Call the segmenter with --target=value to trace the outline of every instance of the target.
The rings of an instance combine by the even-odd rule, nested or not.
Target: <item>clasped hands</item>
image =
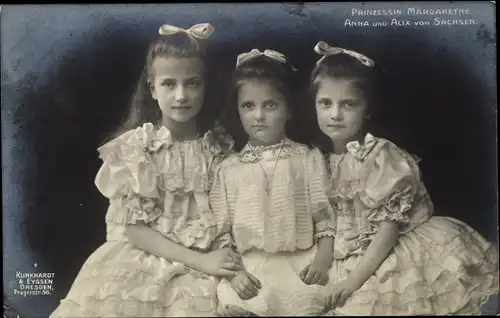
[[[331,295],[327,295],[326,300],[326,310],[334,309],[338,306],[343,306],[346,300],[357,290],[362,286],[362,282],[352,278],[348,278],[332,286],[333,291]],[[309,265],[304,268],[300,273],[300,277],[306,284],[311,285],[315,284],[325,286],[329,280],[329,273],[331,262],[322,260],[317,258]]]
[[[258,278],[244,270],[241,270],[238,274],[230,278],[230,282],[231,286],[241,299],[247,300],[257,296],[259,290],[262,286],[260,281]],[[318,261],[313,261],[311,264],[306,266],[299,274],[300,279],[306,284],[311,285],[317,284],[325,286],[328,282],[328,272],[331,265]]]
[[[258,295],[258,291],[262,286],[259,279],[245,270],[242,261],[241,255],[231,248],[223,248],[225,249],[216,250],[206,254],[200,259],[199,269],[207,274],[215,276],[225,276],[230,282],[231,286],[241,299],[250,299]],[[320,285],[324,286],[328,283],[329,277],[329,271],[331,264],[327,262],[323,262],[315,259],[312,263],[306,266],[299,274],[300,279],[307,285]],[[358,283],[351,279],[347,279],[334,285],[332,295],[327,297],[327,308],[334,308],[338,306],[342,306],[349,296],[360,287]]]

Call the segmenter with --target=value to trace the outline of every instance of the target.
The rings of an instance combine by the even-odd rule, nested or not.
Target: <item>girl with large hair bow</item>
[[[329,253],[334,257],[328,290],[332,314],[345,316],[478,315],[483,304],[492,296],[497,297],[499,288],[498,249],[467,224],[454,218],[434,216],[434,205],[423,181],[418,159],[389,140],[371,135],[369,125],[373,114],[384,101],[379,99],[380,74],[373,59],[352,50],[330,46],[322,40],[314,49],[321,56],[311,75],[311,117],[317,137],[315,145],[322,149],[327,157],[332,192],[329,197],[333,207],[336,228],[334,248]]]
[[[276,51],[254,49],[238,56],[230,94],[230,101],[221,122],[235,138],[237,153],[232,154],[220,164],[210,197],[213,212],[217,219],[218,248],[234,246],[241,255],[245,267],[237,275],[221,280],[217,290],[220,315],[230,315],[287,316],[316,315],[324,312],[326,304],[326,285],[332,260],[327,251],[332,250],[334,230],[330,217],[333,212],[328,200],[326,186],[328,180],[324,158],[318,149],[314,149],[290,139],[290,131],[293,115],[297,114],[295,70],[284,55]]]
[[[209,207],[208,194],[211,187],[211,173],[217,164],[233,146],[232,139],[218,127],[213,128],[207,116],[213,111],[209,108],[208,69],[202,43],[214,31],[210,24],[198,24],[187,30],[166,24],[159,29],[160,36],[149,48],[143,73],[139,81],[127,119],[112,139],[98,149],[103,164],[96,176],[95,183],[100,192],[110,201],[106,216],[107,241],[92,254],[83,265],[68,294],[50,317],[131,317],[214,316],[216,309],[216,284],[220,275],[231,276],[240,268],[238,255],[229,248],[208,252],[215,235],[216,224]]]

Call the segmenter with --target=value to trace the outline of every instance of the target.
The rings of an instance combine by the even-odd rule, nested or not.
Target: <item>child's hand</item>
[[[215,276],[233,276],[237,275],[239,271],[244,270],[243,263],[240,254],[234,251],[230,248],[223,248],[225,249],[216,250],[206,254],[205,253],[199,263],[200,270],[207,274]]]
[[[249,273],[245,271],[240,271],[237,275],[232,278],[230,282],[233,289],[239,296],[242,299],[250,299],[258,295],[258,291],[261,287],[261,283],[256,277]]]
[[[330,268],[330,264],[327,264],[323,262],[313,261],[312,264],[308,265],[301,271],[299,275],[301,279],[305,284],[310,285],[320,285],[324,286],[328,283],[329,277],[328,273]]]
[[[357,290],[363,285],[358,282],[351,279],[347,279],[338,283],[333,286],[333,294],[327,300],[327,307],[333,309],[334,309],[338,306],[343,306],[346,300]]]

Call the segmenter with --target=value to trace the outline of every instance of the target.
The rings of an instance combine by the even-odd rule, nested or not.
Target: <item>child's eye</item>
[[[188,87],[194,88],[198,87],[202,85],[202,82],[199,80],[193,80],[187,83]]]
[[[329,99],[323,98],[325,99],[320,99],[318,103],[323,106],[330,106],[332,105],[332,101]]]
[[[253,103],[249,102],[246,102],[241,104],[241,108],[249,108],[253,107]]]
[[[345,102],[344,105],[346,108],[354,108],[357,104],[355,102],[349,101],[351,102]]]
[[[273,102],[267,102],[265,105],[265,107],[269,108],[273,108],[277,107],[277,104]]]
[[[175,81],[169,80],[162,82],[162,86],[164,86],[170,88],[174,88],[176,85]]]

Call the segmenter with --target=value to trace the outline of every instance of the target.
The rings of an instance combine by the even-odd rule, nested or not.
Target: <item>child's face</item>
[[[354,80],[346,79],[335,79],[321,76],[315,80],[318,85],[318,89],[315,100],[318,124],[322,132],[335,141],[347,142],[355,138],[361,130],[363,126],[367,111],[367,103],[362,91],[354,85]]]
[[[203,72],[203,63],[200,59],[193,58],[173,57],[169,56],[167,57],[156,57],[152,64],[152,73],[154,79],[151,86],[152,97],[157,100],[163,115],[174,121],[182,123],[187,122],[194,118],[202,108],[204,99],[205,87]]]
[[[249,137],[250,142],[256,145],[271,145],[279,142],[285,137],[285,127],[286,121],[290,118],[286,100],[282,93],[272,85],[269,81],[254,79],[241,80],[238,98],[238,110],[242,124]]]

